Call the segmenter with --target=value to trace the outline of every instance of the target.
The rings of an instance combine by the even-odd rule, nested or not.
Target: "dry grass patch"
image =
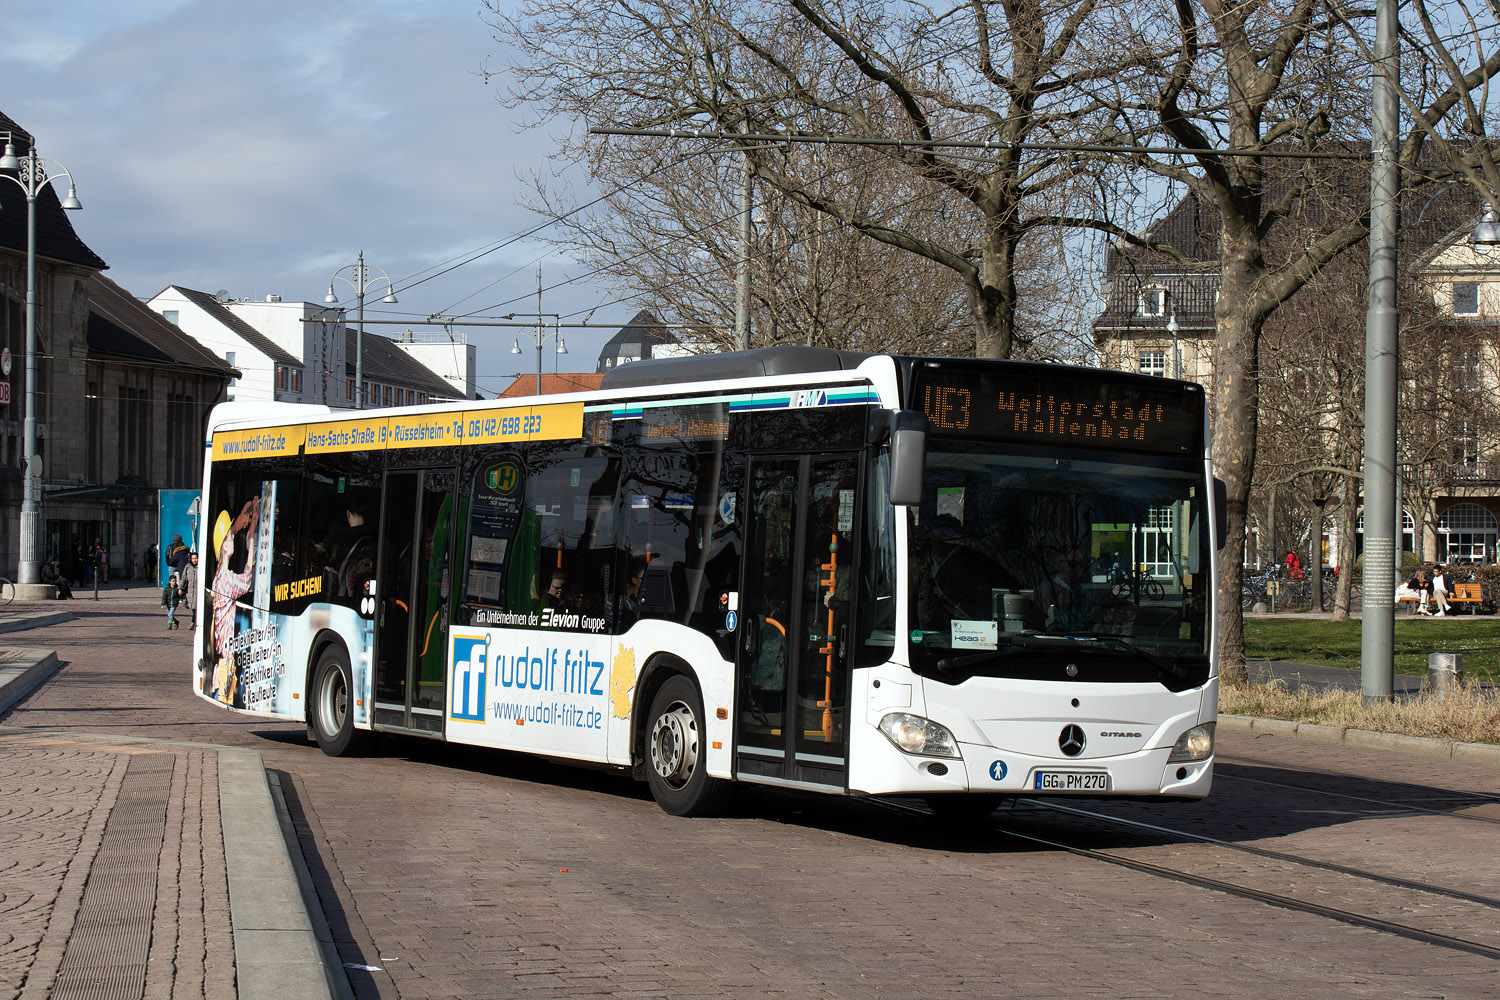
[[[1290,690],[1280,680],[1264,684],[1220,687],[1219,706],[1220,713],[1246,715],[1458,741],[1500,743],[1500,698],[1495,690],[1483,690],[1477,682],[1466,682],[1441,700],[1425,692],[1419,697],[1366,705],[1360,692],[1304,689]]]

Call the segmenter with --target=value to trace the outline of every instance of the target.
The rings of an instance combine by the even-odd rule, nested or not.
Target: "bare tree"
[[[1361,153],[1369,50],[1360,33],[1371,29],[1368,11],[1353,12],[1315,0],[1187,0],[1160,12],[1161,19],[1138,18],[1141,51],[1159,49],[1170,34],[1172,54],[1140,77],[1121,81],[1117,109],[1127,131],[1144,134],[1162,128],[1183,154],[1140,158],[1142,165],[1182,185],[1216,209],[1220,224],[1220,294],[1217,306],[1214,448],[1216,467],[1228,488],[1229,542],[1219,554],[1219,653],[1222,675],[1231,684],[1246,680],[1242,618],[1233,597],[1241,588],[1249,495],[1255,469],[1261,378],[1261,334],[1269,317],[1340,253],[1367,237],[1368,210],[1341,203],[1313,158]],[[1472,139],[1465,95],[1484,86],[1500,67],[1500,48],[1479,48],[1466,69],[1454,60],[1451,73],[1426,73],[1403,92],[1411,117],[1399,156],[1403,166],[1416,169],[1429,136],[1454,131],[1453,113]],[[1269,252],[1267,237],[1282,221],[1298,223],[1298,248],[1280,257]],[[1442,168],[1422,178],[1464,170],[1473,144],[1444,143]],[[1271,169],[1283,152],[1299,157],[1300,168]],[[1422,0],[1408,6],[1425,10]]]
[[[931,262],[951,274],[966,298],[977,357],[1008,357],[1059,325],[1055,312],[1038,309],[1036,325],[1022,326],[1023,240],[1059,225],[1091,226],[1124,235],[1117,225],[1068,211],[1094,178],[1112,168],[1095,153],[1028,148],[1095,138],[1107,120],[1083,87],[1143,63],[1143,54],[1111,44],[1101,32],[1098,49],[1081,47],[1082,28],[1115,0],[972,0],[937,12],[919,4],[857,0],[722,3],[699,0],[527,0],[515,14],[491,0],[491,26],[523,56],[515,67],[513,99],[536,107],[544,120],[556,115],[589,125],[719,130],[744,135],[821,135],[865,142],[863,162],[899,168],[911,185],[892,187],[903,200],[914,187],[933,195],[927,205],[950,217],[946,227],[920,226],[885,198],[861,201],[846,186],[827,184],[818,146],[752,141],[742,145],[757,178],[795,205],[811,209],[877,242]],[[596,167],[604,157],[576,135],[564,155],[589,152]]]
[[[740,155],[716,145],[698,151],[663,147],[660,139],[620,137],[588,146],[594,180],[612,192],[585,209],[571,203],[572,191],[543,177],[533,178],[532,209],[556,219],[553,240],[631,297],[644,300],[662,320],[695,328],[695,340],[718,349],[734,349],[733,329],[727,320],[736,310],[736,276],[741,254],[749,251],[751,347],[785,343],[940,354],[964,353],[968,334],[962,292],[945,269],[870,240],[838,221],[762,189],[754,191],[754,221],[748,246],[741,246],[736,204],[741,176]],[[817,184],[841,190],[845,198],[860,204],[879,202],[908,228],[936,231],[953,224],[932,191],[912,192],[913,179],[881,160],[871,165],[862,150],[844,147],[827,150]]]

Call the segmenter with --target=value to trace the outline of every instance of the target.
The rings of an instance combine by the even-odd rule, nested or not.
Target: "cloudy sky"
[[[236,297],[322,300],[334,271],[355,261],[358,251],[395,280],[400,305],[383,306],[367,296],[366,316],[421,320],[432,314],[558,312],[580,319],[598,306],[595,322],[623,323],[636,311],[586,279],[583,268],[552,253],[540,239],[513,240],[542,221],[519,206],[521,182],[550,152],[549,130],[517,131],[517,115],[498,103],[503,81],[485,82],[478,71],[506,60],[471,0],[12,0],[7,6],[8,43],[0,53],[0,78],[8,81],[2,110],[36,136],[38,153],[61,162],[73,174],[84,210],[70,216],[82,239],[111,265],[107,275],[142,299],[173,283]],[[478,344],[481,388],[499,388],[515,373],[534,370],[535,354],[511,356],[512,333],[471,329],[469,341]],[[606,333],[563,331],[570,352],[560,370],[591,370]],[[507,242],[486,255],[419,284],[413,282]],[[536,299],[538,266],[546,287],[574,279]],[[352,288],[340,281],[335,291],[352,307]]]

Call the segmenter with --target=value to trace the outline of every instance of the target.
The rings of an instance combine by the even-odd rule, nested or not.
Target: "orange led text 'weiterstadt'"
[[[1076,402],[1065,399],[1060,401],[1053,395],[1031,397],[1021,396],[1017,393],[999,392],[998,409],[1013,416],[1013,428],[1015,432],[1105,439],[1129,438],[1138,441],[1146,441],[1148,423],[1163,423],[1164,408],[1161,404],[1133,406],[1114,400],[1102,402]]]

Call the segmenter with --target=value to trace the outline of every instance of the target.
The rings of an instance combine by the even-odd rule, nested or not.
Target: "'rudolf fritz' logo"
[[[452,681],[450,687],[450,719],[483,722],[488,658],[488,637],[456,636],[452,640]]]

